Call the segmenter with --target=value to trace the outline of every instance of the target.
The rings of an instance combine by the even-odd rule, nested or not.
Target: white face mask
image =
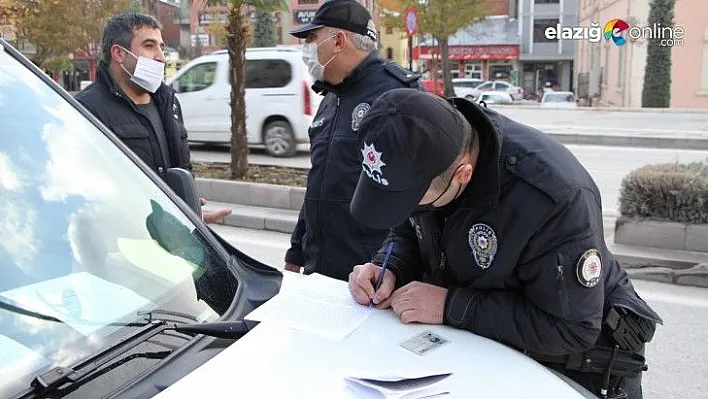
[[[120,47],[137,59],[135,70],[132,74],[121,64],[121,66],[126,73],[131,76],[131,81],[140,87],[151,93],[155,93],[162,83],[164,74],[164,63],[142,56],[137,56],[125,48]]]
[[[335,37],[335,35],[333,35],[319,43],[315,43],[313,42],[304,44],[302,54],[302,58],[307,67],[309,72],[316,81],[324,81],[324,68],[331,63],[337,55],[335,54],[323,65],[320,63],[317,50],[319,45]]]

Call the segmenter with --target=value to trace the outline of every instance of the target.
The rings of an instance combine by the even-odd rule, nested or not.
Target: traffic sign
[[[406,31],[409,37],[417,33],[419,25],[418,17],[417,13],[417,9],[413,7],[408,7],[404,14],[405,21]]]

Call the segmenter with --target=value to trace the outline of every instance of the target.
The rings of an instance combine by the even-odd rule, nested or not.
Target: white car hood
[[[261,323],[244,337],[157,396],[162,399],[179,398],[233,397],[246,398],[352,398],[359,397],[346,388],[343,378],[347,371],[372,369],[396,371],[413,368],[435,369],[454,373],[443,384],[451,393],[444,398],[524,398],[535,397],[572,399],[585,397],[550,371],[527,357],[505,346],[469,332],[448,327],[415,324],[405,325],[389,310],[378,310],[355,331],[342,341],[333,341],[265,323]],[[422,356],[401,347],[400,343],[427,329],[451,341]],[[295,278],[293,273],[285,272],[284,285]]]

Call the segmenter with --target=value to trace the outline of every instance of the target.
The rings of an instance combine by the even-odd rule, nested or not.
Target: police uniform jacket
[[[291,237],[291,247],[286,253],[286,262],[306,267],[305,273],[316,272],[346,281],[353,265],[368,262],[386,237],[388,230],[371,229],[354,220],[349,211],[349,205],[361,171],[362,153],[359,143],[359,124],[373,102],[383,93],[394,88],[411,87],[422,88],[419,84],[419,76],[394,63],[383,60],[377,51],[373,51],[363,61],[342,83],[334,86],[318,81],[312,88],[325,95],[309,130],[311,158],[311,168],[308,175],[306,193],[297,224]]]
[[[625,271],[609,251],[605,243],[600,193],[589,174],[563,145],[541,132],[511,120],[494,111],[461,101],[458,107],[480,135],[480,155],[471,180],[462,194],[451,204],[434,212],[415,215],[393,230],[372,261],[381,265],[389,241],[396,243],[389,266],[396,275],[398,287],[415,280],[421,280],[449,288],[444,309],[444,324],[465,329],[524,351],[548,355],[563,355],[587,351],[598,340],[604,315],[611,306],[622,307],[655,322],[661,322],[660,318],[635,291]]]

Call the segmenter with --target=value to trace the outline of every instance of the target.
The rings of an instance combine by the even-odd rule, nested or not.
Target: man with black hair
[[[112,17],[105,25],[101,45],[102,52],[96,81],[75,96],[77,100],[122,140],[130,149],[165,181],[167,176],[167,169],[177,167],[192,171],[187,134],[182,118],[181,108],[172,88],[164,84],[164,44],[161,33],[162,26],[153,16],[131,12]],[[216,223],[231,213],[230,209],[202,214],[206,223]],[[201,198],[202,205],[207,202]]]

